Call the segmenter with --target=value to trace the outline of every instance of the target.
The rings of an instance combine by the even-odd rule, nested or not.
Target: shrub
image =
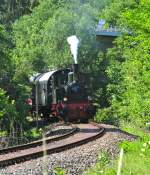
[[[110,124],[118,125],[119,123],[119,117],[118,119],[117,115],[114,114],[112,109],[111,108],[111,107],[107,108],[103,108],[98,110],[96,114],[95,119],[97,122],[102,122]]]

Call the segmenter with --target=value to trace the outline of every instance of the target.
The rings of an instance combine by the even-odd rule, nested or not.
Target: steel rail
[[[6,148],[2,149],[0,149],[0,155],[5,154],[10,152],[14,152],[20,150],[31,148],[38,146],[40,146],[44,143],[42,142],[49,143],[55,141],[57,141],[65,138],[75,133],[76,131],[77,133],[78,128],[76,127],[71,128],[73,129],[69,129],[72,130],[67,132],[67,133],[60,135],[62,136],[57,136],[53,138],[49,137],[48,137],[44,139],[42,139],[35,141],[29,143],[16,146]]]
[[[91,133],[91,137],[89,133],[88,132],[89,136],[83,137],[88,133],[84,133],[81,131],[85,129],[80,128],[72,137],[68,137],[67,139],[71,138],[69,142],[65,144],[59,145],[56,144],[56,146],[51,148],[47,147],[47,148],[43,150],[42,147],[40,151],[36,151],[32,153],[29,153],[21,155],[15,156],[13,158],[3,159],[5,160],[0,160],[0,167],[3,167],[11,165],[15,163],[18,163],[23,162],[27,160],[36,159],[34,158],[42,157],[44,154],[45,151],[47,155],[50,154],[61,152],[74,147],[82,145],[90,141],[94,140],[99,137],[103,135],[105,130],[104,128],[96,124],[92,123],[91,126],[96,126],[98,131],[97,130],[95,134]],[[82,133],[81,136],[82,139],[78,139],[80,138],[80,133]],[[74,135],[74,137],[75,139],[71,140]],[[77,138],[76,137],[77,134]],[[65,138],[64,139],[65,141]],[[57,141],[56,142],[57,144]]]

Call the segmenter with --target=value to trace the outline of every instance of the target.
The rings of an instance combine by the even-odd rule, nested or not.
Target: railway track
[[[74,126],[73,125],[71,130],[70,128],[67,132],[68,133],[62,134],[62,135],[51,138],[52,137],[47,137],[44,139],[39,140],[35,141],[25,144],[20,145],[7,148],[1,149],[0,150],[0,155],[8,153],[17,151],[26,149],[31,148],[38,146],[40,146],[44,143],[42,142],[49,143],[55,141],[60,140],[69,136],[73,134],[77,131],[78,128]]]
[[[104,128],[103,128],[98,125],[94,123],[91,123],[87,124],[80,124],[74,125],[74,126],[71,131],[66,134],[54,138],[48,139],[48,138],[28,144],[18,146],[1,150],[0,151],[0,167],[3,167],[11,165],[17,163],[23,162],[27,160],[34,159],[40,157],[44,155],[51,154],[63,151],[80,145],[84,144],[101,136],[104,132]]]

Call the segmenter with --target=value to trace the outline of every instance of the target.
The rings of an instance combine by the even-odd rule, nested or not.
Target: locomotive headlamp
[[[68,100],[67,97],[65,97],[62,99],[66,102]]]
[[[90,96],[88,96],[88,100],[91,101],[92,101],[92,97]]]

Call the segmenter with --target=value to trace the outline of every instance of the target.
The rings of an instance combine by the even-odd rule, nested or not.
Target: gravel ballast
[[[44,156],[43,158],[40,158],[28,161],[25,162],[0,169],[0,175],[41,175],[45,174],[50,175],[55,175],[54,170],[56,167],[60,167],[64,169],[66,173],[66,175],[82,175],[84,171],[85,171],[90,167],[95,165],[97,157],[97,155],[104,151],[108,152],[112,160],[119,151],[118,146],[117,146],[119,142],[126,140],[132,141],[136,139],[136,137],[132,135],[122,131],[115,127],[111,125],[107,125],[103,124],[102,126],[106,128],[105,133],[103,136],[94,141],[90,142],[86,144],[66,151],[59,153],[55,153],[51,155]]]

